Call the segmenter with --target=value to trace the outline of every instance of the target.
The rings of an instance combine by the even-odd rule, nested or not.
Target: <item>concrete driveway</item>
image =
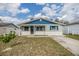
[[[51,36],[51,38],[52,38],[60,44],[65,48],[74,54],[74,55],[79,56],[79,40],[77,40],[69,38],[62,36]]]

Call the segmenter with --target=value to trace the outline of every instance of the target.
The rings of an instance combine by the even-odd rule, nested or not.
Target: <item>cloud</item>
[[[17,9],[21,6],[20,5],[19,3],[0,3],[0,11],[3,10],[1,11],[5,11],[5,10],[10,13],[12,14],[12,16],[16,15],[17,14],[19,9]]]
[[[36,5],[45,5],[47,3],[36,3]]]
[[[59,9],[60,6],[56,6],[56,4],[50,4],[46,3],[40,12],[40,13],[35,14],[34,16],[37,17],[42,17],[42,15],[45,19],[46,17],[49,18],[56,18],[53,16],[57,16],[59,15],[55,12],[59,11],[55,9]]]
[[[59,12],[63,15],[61,16],[66,15],[67,15],[64,19],[64,20],[68,20],[68,21],[73,22],[77,20],[79,20],[79,3],[71,3],[69,4],[64,4],[64,6],[61,12]],[[74,21],[72,21],[72,20],[73,20]]]
[[[56,11],[49,7],[45,6],[44,8],[43,6],[42,13],[45,14],[47,16],[51,17],[55,15],[56,13]]]
[[[45,19],[49,19],[49,17],[45,15],[42,15],[42,13],[38,13],[34,15],[34,18],[37,19],[41,18]]]
[[[59,16],[60,14],[59,13],[61,9],[63,4],[59,4],[59,5],[51,3],[52,4],[47,4],[43,7],[41,11],[42,11],[43,15],[44,13],[45,15],[50,17],[51,18],[55,18]]]
[[[57,10],[57,8],[56,4],[52,4],[51,7],[51,8],[55,10],[56,8]]]
[[[27,8],[23,9],[19,9],[19,7],[22,5],[19,3],[0,3],[0,11],[11,13],[11,16],[15,16],[19,13],[27,13],[31,11]]]
[[[28,19],[19,19],[15,16],[19,13],[26,13],[26,14],[30,12],[31,11],[27,8],[23,8],[19,9],[21,5],[20,3],[0,3],[0,16],[1,14],[0,19],[4,22],[5,22],[17,24],[30,20]],[[14,16],[16,17],[13,17]]]
[[[33,16],[36,17],[36,18],[41,16],[41,13],[38,13]]]
[[[23,19],[22,21],[17,18],[15,18],[7,16],[3,17],[5,16],[0,16],[0,18],[3,22],[10,23],[18,24],[24,21]]]
[[[27,8],[19,10],[20,13],[29,13],[31,11]]]
[[[42,8],[41,12],[47,16],[49,16],[51,18],[55,18],[61,15],[58,13],[61,11],[63,4],[58,4],[60,5],[55,4],[51,3],[53,4],[47,4]]]
[[[48,3],[46,3],[45,6],[50,7],[50,4]]]
[[[61,20],[65,18],[66,17],[68,16],[66,15],[61,16],[63,17],[56,17],[60,20]]]

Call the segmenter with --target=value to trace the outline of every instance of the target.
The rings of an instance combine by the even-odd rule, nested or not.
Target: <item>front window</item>
[[[58,30],[58,26],[50,26],[50,30]]]
[[[24,31],[29,31],[29,27],[24,27]]]
[[[43,26],[37,26],[36,29],[36,31],[45,31],[45,27]]]

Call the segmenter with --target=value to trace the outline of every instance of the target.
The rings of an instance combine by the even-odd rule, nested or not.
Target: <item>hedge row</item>
[[[3,43],[7,43],[12,39],[16,37],[15,32],[10,31],[12,32],[8,33],[10,34],[0,35],[0,41],[5,42]]]

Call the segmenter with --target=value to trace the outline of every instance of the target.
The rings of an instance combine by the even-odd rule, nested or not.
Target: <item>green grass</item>
[[[79,40],[79,35],[74,35],[68,34],[70,35],[67,35],[65,36],[70,38]]]
[[[74,55],[69,51],[63,47],[55,41],[49,37],[27,37],[23,36],[21,37],[16,37],[13,41],[12,39],[9,43],[5,44],[4,44],[0,42],[0,56],[1,55],[14,56],[12,55],[17,56],[25,56],[23,55],[27,56],[29,55],[30,56],[68,56],[72,55],[70,56]],[[6,48],[9,47],[11,47],[13,49],[5,52],[1,52],[3,50]]]

